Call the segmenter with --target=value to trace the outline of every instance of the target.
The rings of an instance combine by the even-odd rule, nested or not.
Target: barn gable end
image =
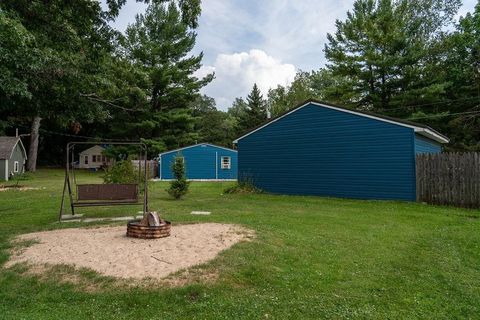
[[[192,180],[233,180],[237,179],[237,151],[223,147],[205,143],[203,143],[169,151],[159,155],[159,173],[160,179],[165,180],[173,179],[173,175],[171,169],[174,159],[177,154],[181,154],[185,161],[187,179]],[[222,159],[225,157],[229,159],[229,167],[225,166],[222,167]]]
[[[247,179],[263,190],[275,193],[313,195],[367,199],[383,199],[416,200],[415,182],[415,164],[416,140],[421,132],[410,125],[398,124],[391,120],[385,121],[372,117],[327,107],[322,107],[315,103],[309,103],[288,114],[238,139],[237,143],[239,154],[239,179]],[[432,130],[428,132],[448,141],[445,137]],[[422,139],[429,139],[422,135]]]

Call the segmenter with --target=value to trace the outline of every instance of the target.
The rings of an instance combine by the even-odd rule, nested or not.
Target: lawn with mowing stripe
[[[182,287],[126,287],[117,285],[116,281],[87,270],[76,271],[68,266],[61,266],[43,275],[30,275],[22,265],[11,269],[0,268],[0,319],[299,319],[340,318],[379,319],[425,319],[480,318],[480,211],[390,201],[370,201],[261,194],[223,194],[224,189],[231,186],[232,182],[192,182],[185,200],[175,201],[170,199],[165,191],[169,184],[162,182],[151,182],[149,186],[150,207],[175,224],[201,222],[215,222],[239,224],[256,231],[256,237],[253,241],[239,243],[202,267],[203,272],[218,274],[218,280],[188,284]],[[20,183],[41,189],[26,191],[0,191],[0,264],[7,262],[11,239],[18,234],[51,229],[78,227],[79,223],[57,223],[58,211],[63,183],[63,170],[38,170],[32,179]],[[86,217],[105,217],[135,215],[142,206],[120,206],[105,208],[78,208]],[[77,172],[77,182],[82,183],[102,181],[97,173]],[[62,280],[61,274],[75,275],[81,282],[75,284]],[[211,211],[209,216],[190,215],[190,211]]]

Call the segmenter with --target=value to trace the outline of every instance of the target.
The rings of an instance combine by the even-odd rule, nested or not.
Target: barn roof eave
[[[238,141],[258,131],[283,118],[297,111],[310,104],[313,104],[318,106],[336,110],[339,111],[353,114],[397,125],[414,129],[415,132],[421,135],[438,142],[444,144],[449,142],[449,138],[445,136],[433,129],[425,125],[409,121],[376,114],[368,112],[353,110],[312,99],[309,99],[283,114],[278,116],[255,128],[233,141],[234,145],[238,143]]]

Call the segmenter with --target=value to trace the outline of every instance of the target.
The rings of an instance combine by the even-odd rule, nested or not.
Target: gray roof
[[[0,136],[0,159],[10,159],[12,153],[14,148],[19,141],[21,139],[18,137]],[[21,143],[22,147],[23,148],[23,143],[22,145]]]

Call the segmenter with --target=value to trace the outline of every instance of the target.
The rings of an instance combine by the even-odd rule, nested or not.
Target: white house
[[[104,166],[111,164],[112,160],[103,155],[104,148],[100,145],[96,145],[81,152],[80,151],[78,168],[89,169],[93,168],[97,169]]]

